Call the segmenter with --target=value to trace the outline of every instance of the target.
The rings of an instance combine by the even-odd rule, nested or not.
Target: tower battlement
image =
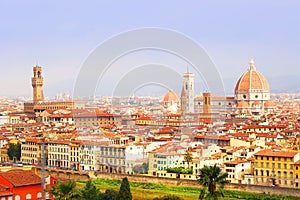
[[[34,75],[31,80],[33,89],[33,99],[34,103],[45,100],[44,99],[43,90],[43,82],[42,71],[42,67],[36,65],[33,69],[33,75]]]

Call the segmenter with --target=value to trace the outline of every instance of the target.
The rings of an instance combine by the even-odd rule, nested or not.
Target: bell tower
[[[194,113],[194,74],[190,72],[185,72],[183,76],[183,83],[181,99],[182,104],[182,108],[184,108],[186,114],[187,113]]]
[[[208,115],[212,114],[211,113],[211,94],[208,92],[204,92],[203,95],[204,100],[203,107],[203,114]]]
[[[44,100],[43,89],[43,82],[42,71],[42,67],[41,67],[37,65],[33,68],[33,72],[34,76],[33,75],[31,82],[32,80],[33,94],[33,100],[35,104],[39,101],[43,101]]]

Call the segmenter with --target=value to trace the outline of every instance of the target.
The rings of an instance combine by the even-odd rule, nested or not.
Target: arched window
[[[15,200],[20,200],[20,196],[18,194],[16,197],[15,195]]]
[[[26,200],[32,199],[31,198],[31,194],[26,194]]]
[[[37,198],[42,198],[42,193],[40,192],[38,193],[37,194]]]

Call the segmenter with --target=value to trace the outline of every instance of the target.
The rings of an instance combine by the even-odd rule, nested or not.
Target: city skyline
[[[73,3],[69,1],[63,2],[48,2],[28,1],[15,3],[5,2],[1,3],[1,58],[0,62],[2,71],[1,82],[1,96],[15,96],[22,95],[32,97],[32,91],[30,80],[32,76],[32,67],[38,64],[43,67],[45,78],[45,95],[50,96],[67,91],[71,91],[82,64],[92,51],[104,41],[116,34],[129,30],[144,27],[156,27],[174,30],[186,35],[201,45],[206,51],[216,65],[225,83],[226,93],[232,94],[236,79],[247,69],[250,56],[254,56],[257,68],[269,81],[272,92],[283,83],[287,85],[286,77],[290,77],[291,84],[296,88],[288,88],[295,91],[299,81],[297,77],[300,73],[296,52],[300,50],[299,29],[296,25],[299,20],[300,16],[297,12],[298,1],[273,2],[269,1],[261,2],[257,1],[241,2],[236,1],[218,2],[201,2],[188,4],[174,1],[170,7],[170,2],[144,3],[132,1],[128,3],[94,2],[90,4]],[[183,73],[187,65],[183,62],[178,62]]]

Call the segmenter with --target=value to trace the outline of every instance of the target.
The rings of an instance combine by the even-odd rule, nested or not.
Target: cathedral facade
[[[182,80],[182,89],[180,98],[180,102],[179,104],[177,94],[173,91],[169,91],[164,98],[164,107],[166,108],[175,103],[180,107],[182,117],[183,116],[191,115],[192,116],[207,115],[207,113],[211,113],[215,115],[230,113],[252,115],[259,116],[271,112],[275,109],[275,104],[270,99],[270,90],[268,82],[264,76],[256,69],[253,58],[251,58],[247,71],[242,74],[237,81],[234,90],[234,96],[215,96],[206,91],[201,95],[195,96],[194,85],[194,74],[190,72],[184,72]]]

